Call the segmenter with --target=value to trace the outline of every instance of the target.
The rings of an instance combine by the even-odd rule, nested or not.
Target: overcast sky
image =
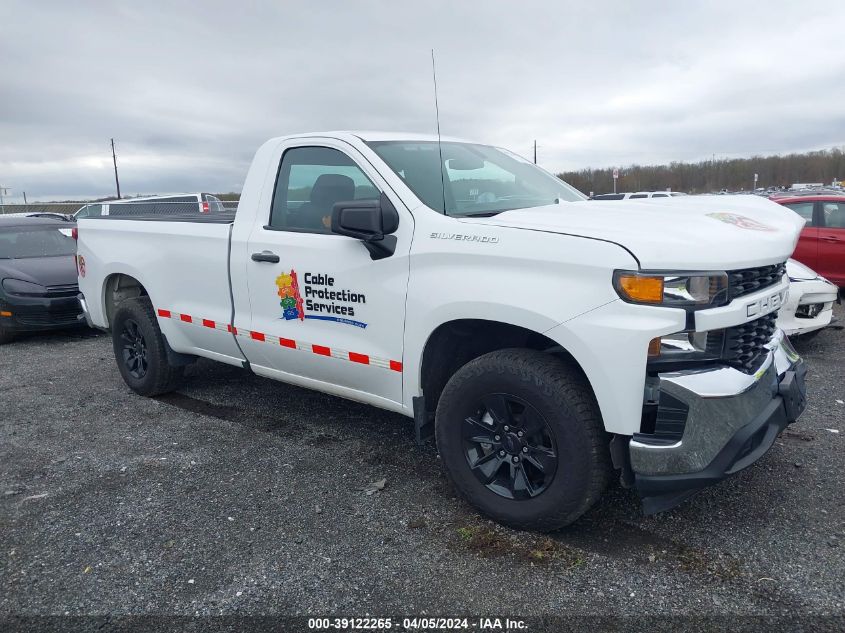
[[[503,146],[528,157],[537,138],[540,165],[555,170],[791,152],[845,145],[845,1],[687,2],[437,1],[259,2],[63,2],[2,0],[3,33],[0,39],[0,182],[17,201],[24,190],[30,200],[107,196],[115,192],[109,138],[115,138],[123,194],[239,191],[254,150],[269,137],[305,131],[354,129],[435,132],[430,49],[436,49],[442,133]]]

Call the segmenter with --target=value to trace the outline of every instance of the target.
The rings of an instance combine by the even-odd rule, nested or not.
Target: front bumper
[[[800,336],[826,327],[831,324],[833,317],[832,307],[834,302],[838,301],[838,288],[821,278],[809,280],[799,280],[791,281],[788,301],[779,312],[778,325],[788,336]],[[800,306],[809,306],[817,303],[820,307],[820,311],[814,317],[798,316]]]
[[[6,296],[0,302],[0,311],[3,315],[0,319],[0,326],[6,331],[14,333],[24,333],[71,328],[85,324],[79,320],[81,310],[78,299],[74,296],[56,297],[30,297]]]
[[[659,391],[687,411],[682,437],[673,444],[637,434],[629,441],[629,460],[634,486],[642,498],[645,513],[654,513],[673,507],[702,488],[721,480],[752,464],[770,449],[779,433],[800,415],[806,404],[805,376],[807,368],[780,329],[768,345],[769,353],[753,376],[727,366],[659,374]]]

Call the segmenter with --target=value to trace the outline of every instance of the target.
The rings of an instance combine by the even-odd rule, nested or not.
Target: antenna
[[[435,50],[431,48],[432,69],[434,89],[436,116],[439,159],[441,182],[441,188],[443,204],[443,214],[446,215],[445,177],[444,174],[445,165],[443,161],[440,127],[439,118],[439,108],[437,92],[436,76],[435,55]]]

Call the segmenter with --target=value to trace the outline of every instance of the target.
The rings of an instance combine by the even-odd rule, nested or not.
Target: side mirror
[[[361,240],[370,253],[373,260],[381,259],[392,255],[395,251],[397,240],[392,234],[399,228],[399,215],[395,208],[383,192],[378,200],[358,200],[337,202],[333,205],[331,220],[331,232]]]

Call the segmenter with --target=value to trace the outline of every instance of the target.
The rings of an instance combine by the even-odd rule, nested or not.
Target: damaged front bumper
[[[645,513],[655,513],[674,507],[699,490],[741,470],[753,463],[769,450],[782,430],[797,419],[806,406],[805,365],[782,331],[778,331],[768,346],[769,352],[757,371],[750,375],[726,365],[704,369],[662,373],[658,375],[660,395],[675,404],[675,409],[685,413],[682,436],[673,442],[636,433],[628,443],[630,477],[643,502]]]

